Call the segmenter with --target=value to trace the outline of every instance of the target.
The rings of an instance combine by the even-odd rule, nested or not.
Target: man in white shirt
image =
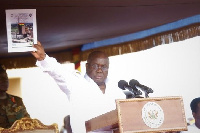
[[[188,131],[184,131],[180,133],[200,133],[200,97],[197,98],[193,99],[190,105],[192,112],[192,114],[195,120],[195,123],[191,125],[188,126]]]
[[[38,51],[31,52],[37,60],[36,65],[40,67],[43,71],[48,73],[55,80],[57,84],[60,88],[67,96],[70,101],[70,111],[71,109],[70,117],[70,121],[73,133],[86,133],[85,125],[85,121],[110,111],[116,109],[115,99],[125,99],[126,97],[122,90],[118,88],[117,83],[111,81],[107,78],[108,74],[109,64],[109,59],[107,55],[103,52],[99,51],[92,52],[89,56],[87,60],[86,67],[86,73],[84,77],[79,73],[75,71],[71,72],[64,70],[61,64],[57,62],[55,58],[50,57],[46,55],[43,47],[39,41],[38,44],[33,45]]]

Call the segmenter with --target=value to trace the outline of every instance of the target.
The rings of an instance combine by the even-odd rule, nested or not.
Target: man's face
[[[8,77],[6,72],[1,72],[0,75],[0,89],[1,93],[3,90],[4,92],[7,91],[9,84]]]
[[[200,125],[200,103],[198,103],[198,108],[196,113],[193,112],[193,116],[195,119],[195,123],[197,123],[197,125]]]
[[[109,62],[108,58],[102,57],[98,57],[93,59],[88,63],[86,65],[86,70],[87,74],[90,78],[94,80],[95,83],[97,83],[97,85],[101,85],[105,83],[104,82],[108,75],[109,63]]]

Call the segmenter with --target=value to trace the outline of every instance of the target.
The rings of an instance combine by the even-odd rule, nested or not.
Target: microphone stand
[[[128,91],[130,92],[129,96],[127,93],[126,97],[127,99],[132,98],[145,98],[139,95],[142,95],[142,92],[140,91],[136,92],[132,91]]]
[[[150,88],[143,85],[139,85],[142,87],[140,87],[141,89],[145,94],[145,98],[148,98],[149,97],[149,93],[153,93],[153,90]],[[145,88],[146,88],[146,89],[145,90]]]
[[[145,95],[145,98],[148,98],[150,96],[148,94],[150,93],[146,91],[144,91]]]

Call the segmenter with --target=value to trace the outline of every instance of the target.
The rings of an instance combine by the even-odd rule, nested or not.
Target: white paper
[[[6,22],[7,30],[8,48],[8,52],[22,52],[33,51],[37,51],[35,50],[37,49],[33,48],[33,44],[37,44],[37,34],[36,15],[36,9],[9,9],[11,10],[6,10]]]

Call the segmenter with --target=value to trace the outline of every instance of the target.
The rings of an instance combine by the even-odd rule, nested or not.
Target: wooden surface
[[[175,131],[180,131],[187,130],[187,124],[185,118],[185,114],[184,109],[183,102],[181,97],[162,97],[160,98],[138,98],[123,100],[119,100],[118,99],[117,104],[119,119],[119,128],[121,133],[133,133],[138,132],[136,133],[149,132],[154,132]],[[142,110],[145,104],[150,102],[155,103],[160,106],[163,111],[164,115],[164,119],[161,125],[157,127],[151,127],[147,126],[143,120],[142,115]]]
[[[185,119],[185,115],[183,102],[182,97],[157,97],[153,98],[137,98],[121,100],[117,100],[117,109],[89,120],[86,123],[86,128],[87,132],[90,131],[109,131],[114,130],[114,133],[140,133],[144,132],[148,133],[153,132],[159,132],[176,131],[180,131],[187,130],[187,124]],[[154,128],[152,128],[146,125],[142,118],[142,109],[147,102],[153,102],[157,104],[162,108],[164,115],[164,120],[162,124],[158,127]]]
[[[117,110],[113,110],[113,111],[107,113],[94,118],[88,121],[86,121],[86,130],[87,132],[92,131],[111,131],[113,129],[118,128],[118,117]]]

